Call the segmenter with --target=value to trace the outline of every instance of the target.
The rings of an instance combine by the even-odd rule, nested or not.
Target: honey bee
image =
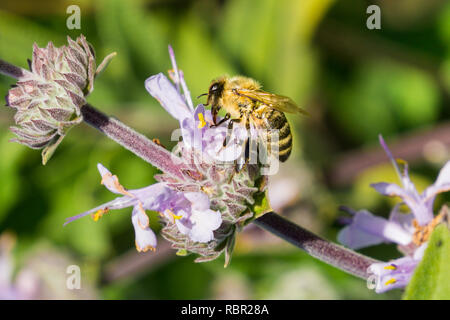
[[[272,150],[278,150],[278,159],[282,162],[287,161],[292,149],[292,133],[284,112],[308,115],[306,111],[296,105],[294,101],[287,97],[266,92],[261,89],[261,85],[253,79],[241,76],[237,76],[229,78],[224,76],[212,81],[209,87],[208,93],[202,94],[208,96],[206,106],[211,105],[211,110],[215,127],[229,120],[227,135],[230,135],[234,124],[239,123],[245,127],[248,133],[251,125],[267,134],[264,138],[266,150],[270,154]],[[217,122],[217,114],[222,107],[227,112],[224,118]],[[278,140],[273,137],[274,133],[278,134]],[[226,146],[229,136],[224,141],[224,146]],[[246,147],[248,153],[248,143]]]

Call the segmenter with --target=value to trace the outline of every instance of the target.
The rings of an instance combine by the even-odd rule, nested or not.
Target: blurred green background
[[[267,91],[288,95],[312,114],[307,118],[288,116],[294,131],[293,155],[273,180],[274,198],[291,186],[292,196],[280,202],[279,211],[294,221],[333,241],[341,227],[336,221],[339,205],[345,204],[358,209],[366,208],[386,217],[394,202],[379,196],[368,183],[397,180],[378,143],[377,134],[383,134],[395,154],[410,160],[414,180],[420,189],[433,182],[441,166],[450,156],[450,110],[448,106],[450,87],[450,2],[443,0],[350,1],[316,0],[238,0],[54,1],[31,1],[3,0],[0,5],[0,58],[25,68],[34,42],[41,46],[52,40],[56,46],[64,45],[67,34],[73,38],[83,33],[96,50],[97,62],[113,50],[118,54],[96,82],[94,92],[87,100],[97,108],[116,117],[151,138],[158,137],[165,146],[172,146],[170,134],[178,125],[144,89],[146,77],[171,68],[166,46],[172,45],[193,97],[205,92],[211,79],[223,74],[242,74],[259,80]],[[366,288],[366,283],[317,261],[264,231],[251,226],[239,236],[231,265],[223,269],[223,257],[210,263],[194,264],[192,256],[178,258],[162,239],[156,253],[136,254],[129,210],[114,211],[97,222],[87,217],[62,228],[66,218],[113,199],[114,195],[101,186],[95,163],[100,162],[114,172],[126,188],[139,188],[154,182],[155,169],[84,123],[71,131],[46,167],[41,165],[40,152],[7,141],[14,136],[7,128],[12,124],[13,110],[2,108],[0,115],[0,230],[16,234],[17,242],[13,252],[16,273],[28,266],[33,257],[52,253],[80,266],[83,278],[81,291],[66,298],[142,299],[399,299],[402,293],[399,289],[379,295]],[[378,259],[387,260],[401,256],[393,245],[381,245],[361,251]],[[67,7],[73,3],[81,7],[81,30],[66,29]],[[381,30],[368,30],[366,9],[371,3],[381,7]],[[42,275],[53,270],[46,267],[33,270],[49,289],[37,297],[60,298],[62,289],[48,283]],[[64,280],[66,264],[43,259]],[[14,80],[1,76],[0,96],[4,96]],[[438,205],[449,199],[441,196]]]

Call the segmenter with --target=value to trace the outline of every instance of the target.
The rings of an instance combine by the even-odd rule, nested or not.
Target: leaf
[[[407,300],[427,300],[450,299],[450,230],[444,224],[440,224],[433,232],[422,260],[416,269],[414,274],[407,288],[403,298]]]
[[[101,63],[97,68],[96,72],[95,73],[95,77],[96,77],[108,66],[111,61],[117,54],[118,53],[114,52],[105,57]]]
[[[243,224],[246,225],[256,219],[269,212],[273,211],[268,198],[268,193],[267,184],[268,180],[267,176],[260,176],[255,182],[255,186],[259,191],[254,193],[253,198],[255,203],[247,205],[251,213],[253,213],[253,217],[251,219],[247,219]]]
[[[225,252],[225,259],[224,268],[225,268],[230,264],[232,255],[235,245],[236,234],[234,233],[228,237]]]
[[[253,205],[250,205],[250,209],[254,214],[253,218],[250,220],[252,220],[256,219],[269,212],[273,211],[273,210],[270,205],[268,197],[267,191],[263,191],[265,192],[259,192],[254,195],[254,199],[255,201]]]
[[[185,256],[189,255],[189,252],[185,249],[179,249],[176,253],[177,256]]]
[[[41,154],[42,156],[42,164],[45,165],[46,165],[54,153],[56,149],[62,141],[64,137],[64,136],[57,135],[52,140],[43,150]]]

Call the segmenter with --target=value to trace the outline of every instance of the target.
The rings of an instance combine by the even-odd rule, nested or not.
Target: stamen
[[[208,187],[202,186],[201,185],[200,190],[209,195],[212,195],[214,191],[212,187]]]
[[[396,283],[397,282],[396,279],[392,278],[391,279],[385,282],[385,284],[386,286],[392,284]]]
[[[172,217],[174,221],[173,222],[176,220],[178,220],[182,218],[182,216],[180,215],[175,215],[174,212],[168,209],[167,208],[165,212],[170,216]]]
[[[198,124],[198,128],[200,129],[204,127],[206,124],[204,117],[202,113],[199,113],[198,116],[200,123]]]
[[[144,224],[142,224],[140,219],[137,220],[138,224],[140,228],[145,229],[148,227],[149,227],[149,219],[141,202],[139,202],[138,210],[142,213],[145,218],[145,220]]]
[[[144,252],[144,253],[148,251],[152,251],[155,252],[156,250],[156,248],[150,245],[149,245],[144,248],[140,248],[136,241],[135,240],[135,245],[138,252]]]
[[[418,246],[422,245],[424,243],[428,240],[431,235],[432,231],[436,228],[435,227],[441,223],[445,216],[445,212],[443,211],[436,216],[434,218],[428,225],[422,226],[421,226],[415,218],[412,222],[413,226],[415,229],[413,236],[413,243]]]

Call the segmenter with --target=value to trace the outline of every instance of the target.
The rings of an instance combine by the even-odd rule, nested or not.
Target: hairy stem
[[[1,59],[0,60],[0,73],[4,75],[12,77],[16,79],[18,79],[26,74],[28,71],[26,70],[11,64]]]
[[[360,254],[336,244],[328,241],[301,227],[273,212],[270,212],[255,220],[254,223],[260,227],[270,232],[305,251],[310,255],[324,262],[363,279],[367,279],[369,275],[366,269],[373,263],[380,262]]]
[[[103,133],[108,137],[146,161],[162,171],[183,179],[183,170],[189,170],[189,167],[183,163],[181,159],[177,157],[164,148],[153,142],[143,135],[135,131],[118,120],[107,116],[90,105],[86,104],[81,109],[84,121]]]

